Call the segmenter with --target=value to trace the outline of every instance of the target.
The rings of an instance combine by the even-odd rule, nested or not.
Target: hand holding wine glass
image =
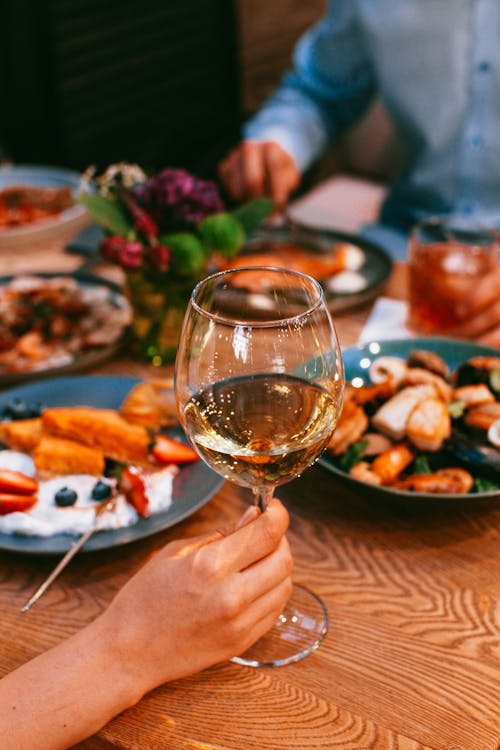
[[[291,271],[268,267],[236,270],[215,274],[200,282],[194,290],[185,318],[176,361],[176,395],[180,419],[186,433],[206,463],[229,481],[251,489],[256,502],[264,511],[276,487],[300,475],[321,453],[326,446],[336,425],[342,404],[344,377],[339,344],[320,285],[313,278]],[[272,632],[236,661],[252,665],[288,663],[304,656],[319,645],[327,630],[328,614],[317,597],[300,586],[300,606],[291,602]]]

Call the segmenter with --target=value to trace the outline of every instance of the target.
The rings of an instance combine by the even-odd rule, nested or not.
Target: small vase
[[[152,279],[139,272],[126,274],[125,291],[132,308],[132,320],[130,330],[130,346],[132,353],[145,359],[155,366],[174,361],[176,355],[178,342],[185,311],[195,282],[193,279],[181,280],[166,276]]]

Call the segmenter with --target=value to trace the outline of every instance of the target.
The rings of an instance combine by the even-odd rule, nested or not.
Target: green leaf
[[[78,198],[79,202],[83,204],[96,222],[112,234],[126,236],[129,232],[133,230],[133,225],[123,209],[118,205],[116,201],[96,193],[83,193]]]
[[[483,492],[494,491],[500,489],[500,485],[496,482],[482,477],[476,477],[473,484],[472,492]]]
[[[248,202],[239,207],[232,212],[233,217],[237,219],[244,229],[246,234],[250,233],[260,225],[262,221],[268,217],[276,206],[271,199],[263,197],[259,197]]]
[[[364,451],[367,445],[367,440],[361,440],[351,444],[343,454],[335,459],[335,462],[339,469],[348,473],[353,466],[361,461],[363,457]]]
[[[418,455],[415,460],[412,467],[412,474],[431,474],[432,470],[429,464],[427,457],[424,455]]]

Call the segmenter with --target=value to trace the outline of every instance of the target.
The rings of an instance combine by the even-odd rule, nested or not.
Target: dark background
[[[237,138],[241,117],[236,25],[233,4],[230,0],[77,0],[2,0],[2,40],[0,52],[0,142],[4,155],[16,162],[57,165],[82,170],[92,163],[99,167],[121,160],[137,162],[149,169],[180,165],[208,176],[219,158]]]

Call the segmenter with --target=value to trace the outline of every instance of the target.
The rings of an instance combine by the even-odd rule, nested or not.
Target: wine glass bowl
[[[200,282],[193,291],[183,324],[175,367],[175,387],[179,416],[184,430],[204,461],[227,480],[252,490],[255,501],[264,511],[276,487],[297,477],[319,456],[329,442],[341,410],[344,386],[343,366],[337,336],[319,283],[304,274],[277,268],[262,267],[237,269],[215,274]],[[278,624],[276,641],[283,642],[279,655],[266,652],[265,656],[238,657],[237,662],[254,665],[287,663],[301,658],[318,645],[326,632],[328,616],[320,600],[312,594],[311,606],[322,611],[304,614],[297,610],[289,617],[284,614]],[[313,628],[312,644],[303,642],[311,633],[295,633],[301,620],[311,632],[311,623],[317,619],[318,629]],[[311,593],[302,588],[299,592],[302,599]],[[258,651],[265,636],[252,649]],[[285,632],[293,622],[293,631]]]

